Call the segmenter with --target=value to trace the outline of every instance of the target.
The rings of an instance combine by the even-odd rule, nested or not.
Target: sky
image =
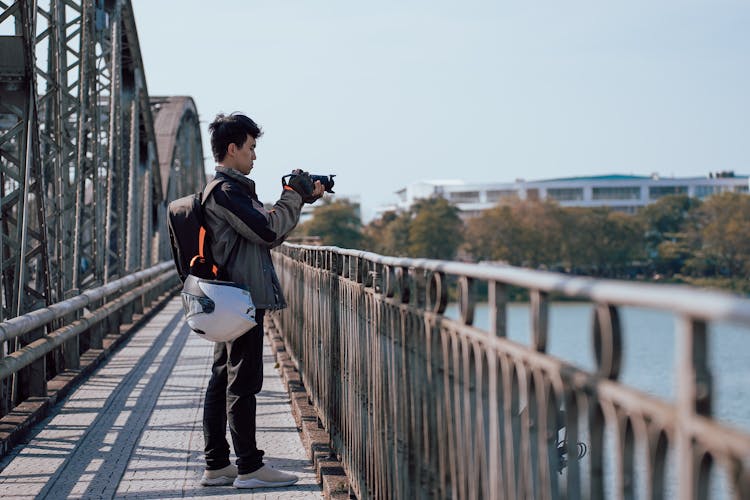
[[[359,196],[366,222],[380,205],[394,202],[396,190],[421,180],[458,179],[468,182],[503,182],[613,173],[670,176],[705,176],[720,169],[750,174],[750,2],[722,0],[531,1],[487,0],[379,0],[375,3],[344,0],[132,0],[150,95],[191,95],[200,115],[207,172],[214,171],[207,126],[217,113],[244,112],[264,128],[253,173],[261,200],[273,203],[280,193],[280,177],[298,167],[315,174],[337,174],[335,191],[341,196]]]

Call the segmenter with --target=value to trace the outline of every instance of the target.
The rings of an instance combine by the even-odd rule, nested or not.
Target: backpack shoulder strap
[[[201,195],[201,206],[203,206],[210,196],[213,190],[225,180],[223,179],[219,179],[215,178],[207,184],[204,189]]]
[[[203,207],[214,189],[225,180],[215,178],[206,185],[199,198],[199,217],[200,227],[198,237],[198,255],[193,258],[194,262],[196,258],[204,259],[210,249],[210,246],[206,244],[206,238],[211,238],[210,231],[203,215]],[[213,262],[213,258],[210,258],[212,270],[215,277],[218,277],[219,269]]]

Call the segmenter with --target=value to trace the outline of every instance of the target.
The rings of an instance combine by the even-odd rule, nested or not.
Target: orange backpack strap
[[[199,233],[198,256],[203,257],[205,256],[204,251],[205,240],[206,234],[206,229],[202,226],[201,225],[199,232]]]
[[[201,261],[205,262],[205,243],[207,232],[203,222],[200,227],[198,238],[198,254],[191,259],[191,266],[197,261]],[[204,190],[201,194],[201,210],[205,203],[215,187],[216,187],[224,181],[216,178],[207,184]],[[214,278],[218,277],[218,267],[213,263],[211,270]]]
[[[205,264],[205,241],[207,232],[205,227],[201,226],[199,230],[199,234],[198,236],[199,240],[198,245],[198,254],[193,257],[190,262],[190,268],[200,263]],[[212,274],[214,279],[218,277],[218,267],[214,264],[212,264],[211,269]]]
[[[191,266],[198,260],[203,260],[205,257],[204,249],[205,247],[205,240],[207,232],[205,227],[201,226],[199,232],[199,236],[198,255],[194,256],[191,262]],[[214,277],[218,277],[218,268],[214,263],[212,266],[212,272]]]

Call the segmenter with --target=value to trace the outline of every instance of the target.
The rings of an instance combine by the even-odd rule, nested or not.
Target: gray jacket
[[[211,250],[216,264],[223,273],[220,278],[248,286],[255,306],[260,309],[282,309],[286,305],[270,254],[270,248],[281,244],[297,224],[303,202],[301,196],[291,189],[284,189],[279,199],[272,210],[266,210],[256,196],[255,182],[232,169],[216,166],[216,178],[224,181],[214,188],[204,207],[205,220],[212,237]]]

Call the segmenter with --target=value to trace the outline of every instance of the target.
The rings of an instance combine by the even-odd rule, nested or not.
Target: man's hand
[[[310,173],[297,169],[292,172],[292,175],[287,185],[300,194],[304,202],[309,204],[313,203],[322,196],[325,190],[324,186],[317,180],[314,185],[309,174]]]
[[[325,188],[320,181],[315,181],[312,196],[314,198],[313,202],[314,201],[322,197],[325,191]]]

